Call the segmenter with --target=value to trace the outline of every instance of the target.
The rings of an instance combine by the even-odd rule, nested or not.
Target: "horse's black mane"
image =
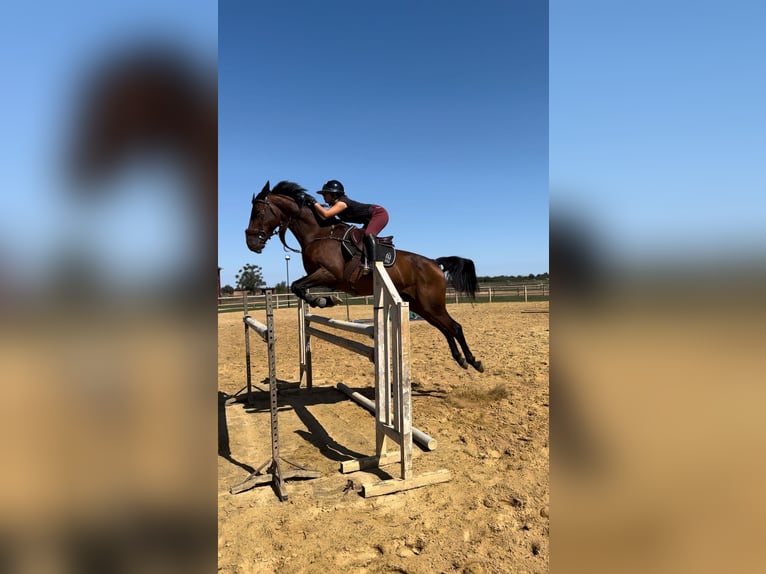
[[[306,189],[296,183],[288,181],[282,181],[277,184],[274,187],[270,192],[274,194],[285,195],[295,200],[296,200],[301,193],[306,193]]]
[[[270,190],[268,182],[262,190],[254,199],[257,200],[265,200],[268,195],[272,193],[287,196],[298,202],[300,194],[306,192],[306,190],[298,184],[290,181],[281,181]]]
[[[254,198],[257,200],[264,200],[270,194],[284,195],[294,200],[301,208],[306,204],[305,200],[300,196],[309,192],[299,184],[289,181],[281,181],[268,191],[266,187]],[[341,225],[344,223],[335,217],[327,219],[321,219],[312,209],[312,212],[318,224],[322,227],[333,225]]]

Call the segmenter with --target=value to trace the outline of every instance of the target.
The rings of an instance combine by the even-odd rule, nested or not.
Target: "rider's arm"
[[[327,219],[337,215],[347,208],[347,204],[341,201],[337,201],[335,204],[328,209],[326,209],[317,202],[313,204],[317,212],[323,219]]]

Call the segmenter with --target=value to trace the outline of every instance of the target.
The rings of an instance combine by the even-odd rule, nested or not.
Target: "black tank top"
[[[347,195],[343,194],[338,199],[346,204],[348,207],[336,216],[343,221],[366,225],[369,223],[374,205],[358,202],[350,199]]]

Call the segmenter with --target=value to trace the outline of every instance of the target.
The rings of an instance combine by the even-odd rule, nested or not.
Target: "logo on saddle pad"
[[[364,234],[359,227],[351,226],[345,232],[341,241],[343,249],[348,256],[352,257],[357,254],[364,254],[364,248],[363,244]],[[385,237],[376,237],[376,260],[384,262],[384,267],[390,267],[395,263],[396,257],[396,250],[392,240],[394,236],[387,236]]]

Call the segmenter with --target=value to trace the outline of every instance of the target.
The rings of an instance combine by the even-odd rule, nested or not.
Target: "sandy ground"
[[[372,398],[373,365],[364,358],[314,338],[314,390],[280,393],[279,430],[281,457],[322,473],[321,479],[287,481],[288,500],[281,503],[268,484],[234,495],[228,491],[271,457],[267,386],[261,383],[268,375],[265,344],[251,337],[253,379],[258,389],[253,407],[241,402],[219,407],[218,524],[218,571],[227,573],[318,572],[386,573],[467,572],[473,573],[547,572],[549,564],[549,483],[548,302],[450,305],[449,311],[463,326],[469,345],[485,366],[485,373],[462,369],[452,360],[442,334],[423,321],[411,321],[414,425],[438,440],[438,449],[429,452],[415,446],[414,474],[445,469],[453,474],[450,482],[368,499],[359,494],[360,485],[397,475],[398,467],[391,467],[391,476],[382,471],[340,474],[339,461],[374,453],[374,417],[333,388],[338,381]],[[245,355],[242,316],[238,313],[219,315],[219,403],[245,386]],[[299,381],[297,310],[280,309],[275,312],[277,377],[286,383]],[[370,307],[350,307],[350,319],[371,318]],[[322,311],[327,316],[346,320],[346,307]],[[265,323],[265,312],[256,310],[251,316]]]

